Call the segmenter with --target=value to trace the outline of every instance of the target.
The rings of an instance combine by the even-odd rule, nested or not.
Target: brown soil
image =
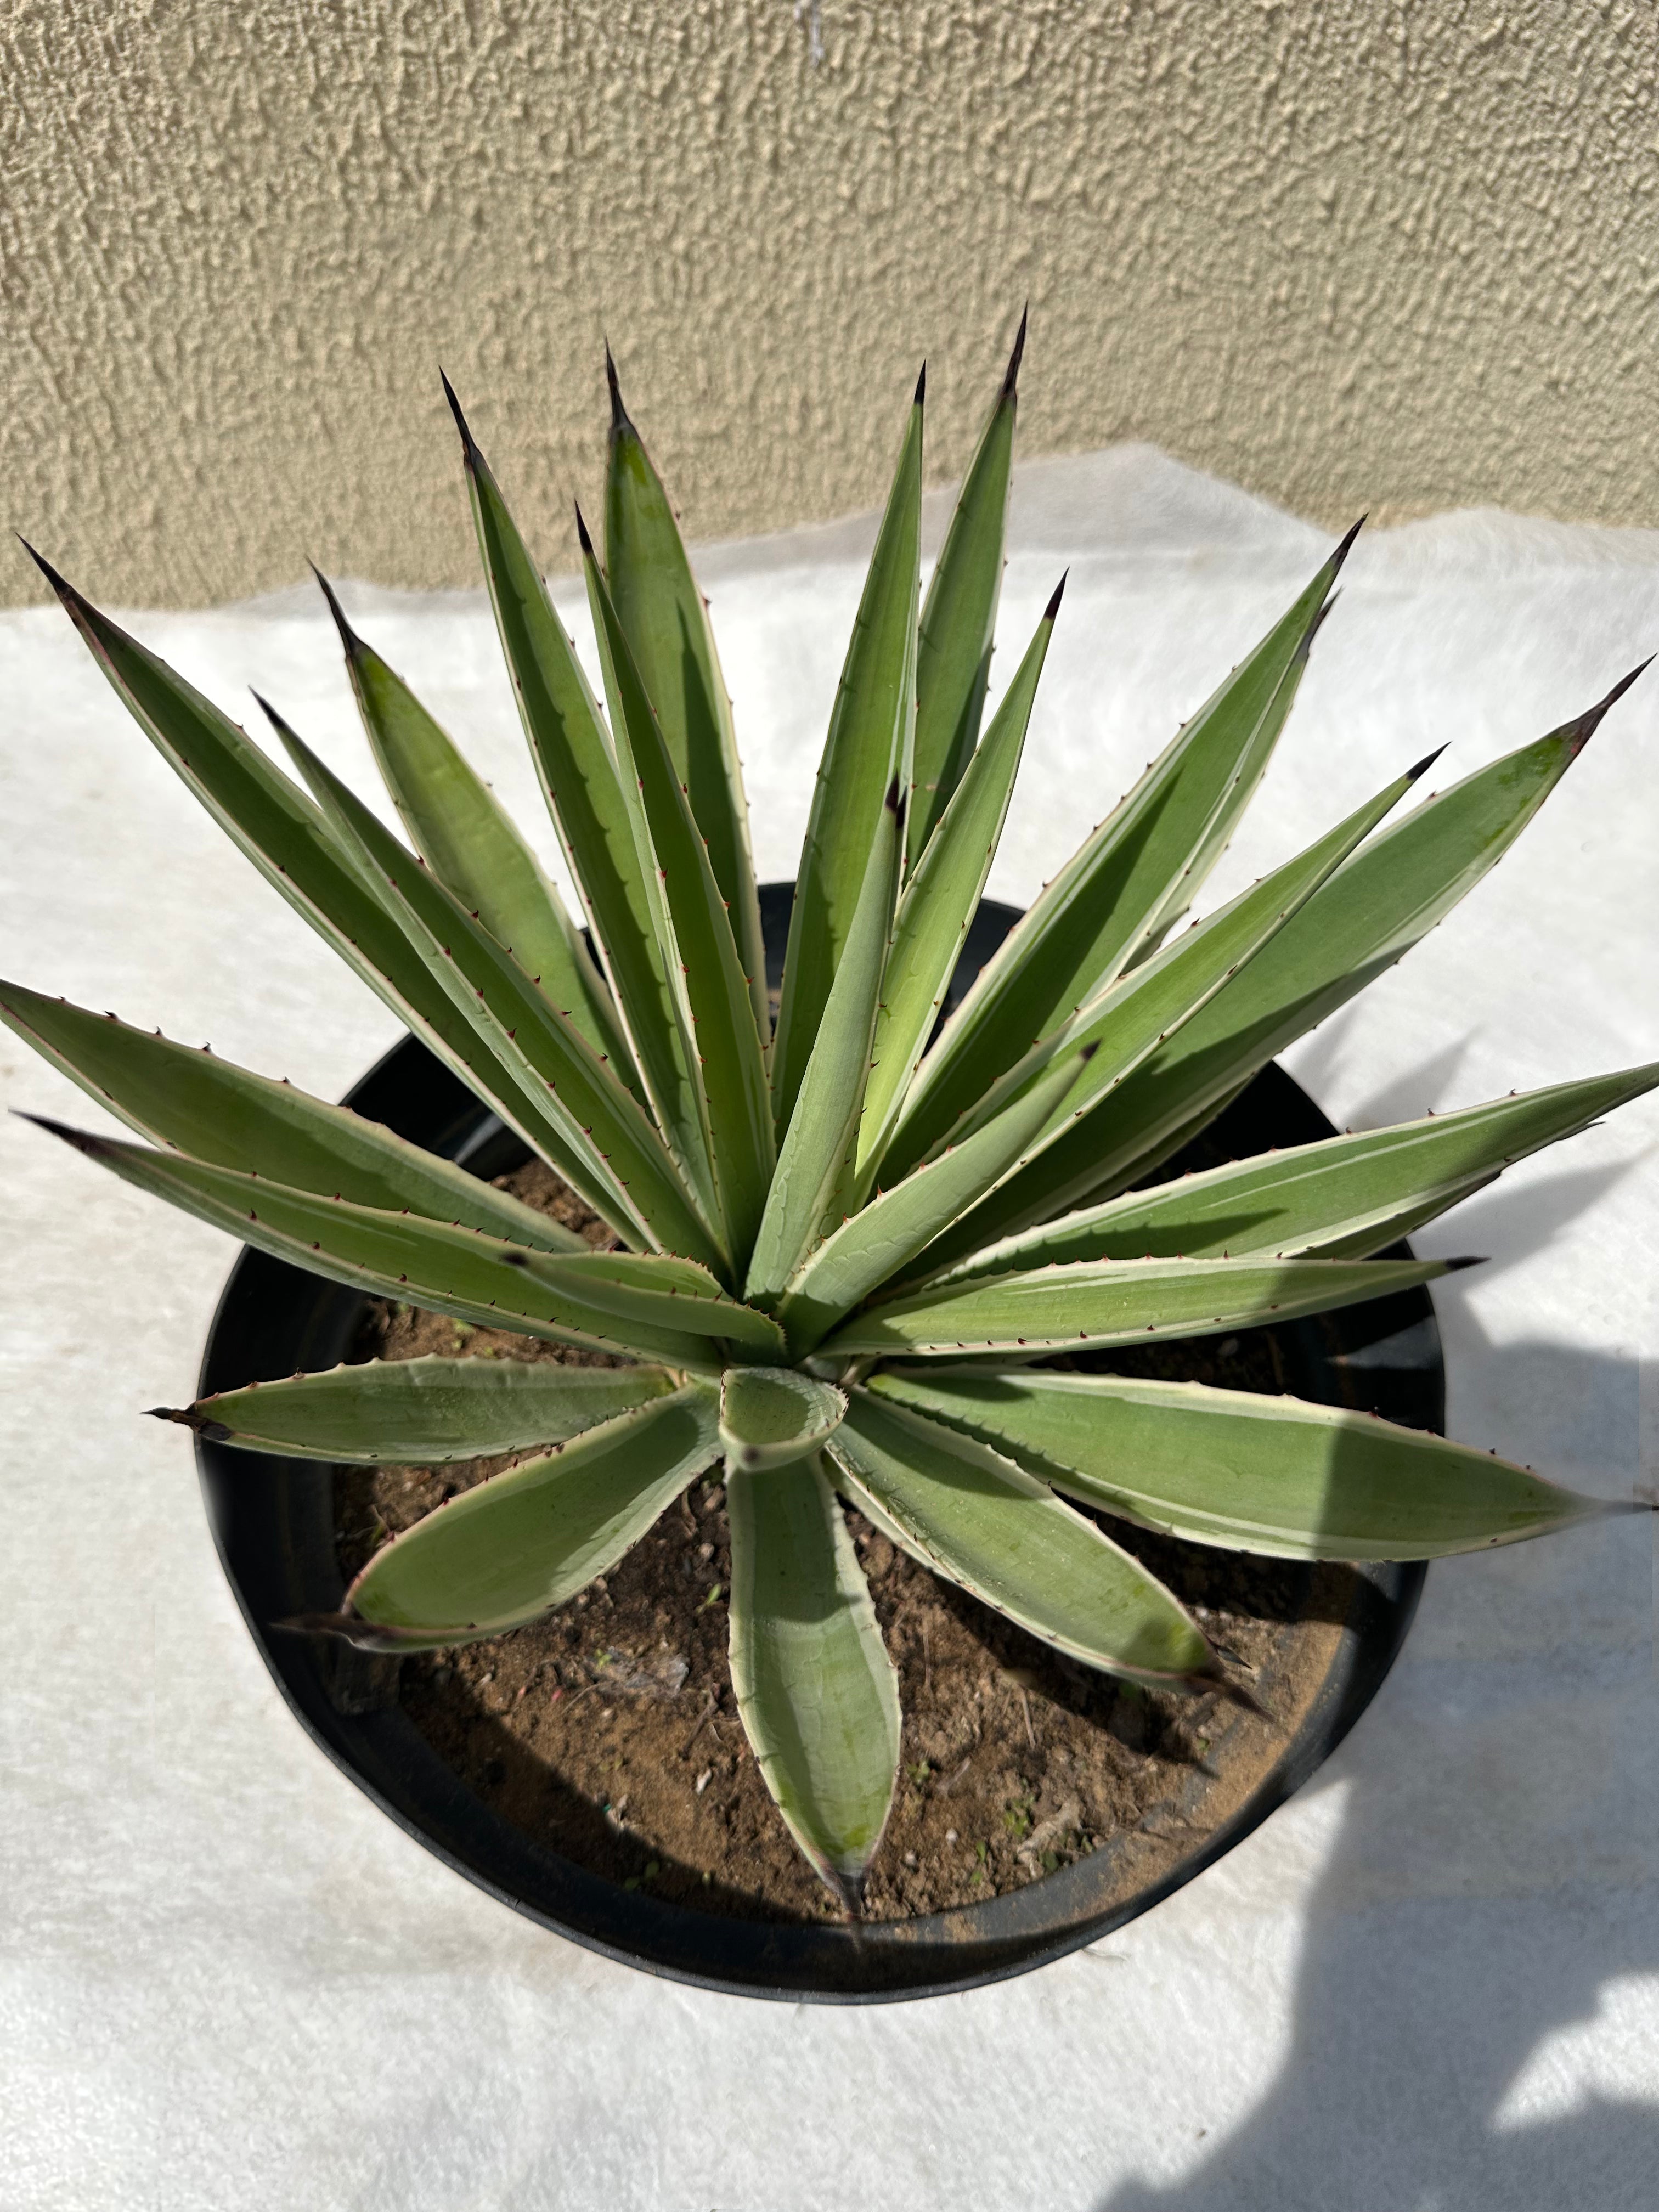
[[[1151,1877],[1218,1826],[1271,1767],[1324,1675],[1353,1597],[1352,1571],[1230,1555],[1154,1536],[1100,1516],[1103,1526],[1167,1581],[1273,1717],[1260,1719],[1216,1692],[1197,1697],[1142,1691],[1079,1667],[916,1565],[854,1513],[848,1515],[899,1680],[903,1722],[901,1787],[866,1888],[866,1913],[886,1920],[977,1903],[1108,1845],[1121,1863],[1125,1889]],[[618,1567],[544,1622],[490,1641],[404,1659],[398,1692],[405,1715],[474,1791],[526,1834],[599,1875],[710,1911],[757,1918],[818,1919],[839,1915],[781,1825],[750,1753],[730,1685],[726,1651],[729,1534],[720,1483],[699,1482]],[[335,1481],[340,1565],[349,1576],[388,1538],[506,1462],[493,1459],[434,1468],[339,1468]],[[436,1352],[605,1364],[603,1358],[380,1304],[368,1318],[355,1356],[401,1358]],[[1111,1367],[1274,1392],[1285,1388],[1272,1337],[1263,1334],[1109,1355]],[[539,1163],[501,1183],[602,1243],[605,1231]]]

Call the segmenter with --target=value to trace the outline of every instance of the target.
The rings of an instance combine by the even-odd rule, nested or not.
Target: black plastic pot
[[[1112,1847],[985,1904],[911,1921],[848,1926],[754,1922],[707,1915],[599,1878],[526,1838],[467,1788],[396,1706],[387,1664],[338,1646],[270,1631],[275,1619],[336,1607],[344,1588],[336,1554],[331,1467],[234,1451],[198,1438],[200,1480],[220,1556],[252,1637],[290,1708],[316,1743],[386,1812],[454,1869],[532,1920],[623,1962],[711,1989],[793,2001],[872,2002],[956,1991],[1017,1974],[1098,1939],[1158,1902],[1225,1852],[1309,1778],[1369,1704],[1398,1652],[1423,1586],[1423,1566],[1369,1566],[1358,1574],[1335,1660],[1278,1763],[1230,1819],[1155,1882],[1126,1897]],[[1285,1327],[1274,1333],[1291,1388],[1304,1398],[1367,1408],[1414,1427],[1443,1426],[1443,1372],[1431,1304],[1420,1289]],[[361,1297],[248,1249],[237,1261],[210,1331],[200,1383],[202,1394],[336,1364],[349,1352],[364,1307]],[[507,1171],[525,1157],[518,1139],[412,1037],[395,1048],[349,1095],[358,1111],[487,1176]],[[1289,1076],[1270,1066],[1212,1128],[1225,1158],[1315,1139],[1332,1127]],[[989,901],[981,907],[952,984],[955,1000],[1017,918]],[[769,951],[780,969],[792,887],[769,884],[761,894]]]

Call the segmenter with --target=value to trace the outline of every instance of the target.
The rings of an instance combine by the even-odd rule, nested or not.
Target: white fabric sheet
[[[615,1966],[533,1928],[453,1876],[374,1811],[286,1714],[237,1618],[204,1525],[187,1433],[136,1418],[141,1407],[187,1400],[229,1248],[11,1119],[1,1123],[7,1603],[0,1618],[3,2203],[36,2212],[98,2207],[439,2212],[504,2207],[830,2212],[866,2203],[1087,2212],[1647,2206],[1659,2166],[1659,1781],[1652,1524],[1637,1517],[1434,1570],[1409,1646],[1376,1705],[1316,1784],[1212,1872],[1096,1950],[982,1994],[845,2012],[708,1996]],[[393,1039],[390,1018],[249,869],[143,740],[56,610],[0,617],[3,970],[335,1096]],[[1447,781],[1578,712],[1659,641],[1659,536],[1467,513],[1361,538],[1262,798],[1208,894],[1216,902],[1437,743]],[[1368,1125],[1659,1055],[1659,672],[1620,704],[1513,854],[1443,927],[1289,1060],[1340,1124]],[[1329,544],[1322,532],[1143,447],[1032,465],[1019,478],[999,665],[1011,668],[1062,566],[1071,578],[993,891],[1023,902],[1299,586]],[[1659,1473],[1659,1111],[1647,1100],[1474,1200],[1419,1242],[1492,1260],[1437,1288],[1455,1432],[1612,1498]],[[791,874],[871,524],[712,550],[704,564],[746,759],[762,874]],[[240,716],[252,682],[367,791],[370,766],[320,602],[301,589],[232,610],[133,617],[138,633]],[[465,742],[553,860],[482,598],[345,589],[360,624]],[[97,1124],[91,1104],[0,1031],[3,1103]]]

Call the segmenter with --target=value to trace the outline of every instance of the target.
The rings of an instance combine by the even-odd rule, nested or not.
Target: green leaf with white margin
[[[723,1364],[705,1328],[708,1311],[688,1302],[684,1325],[670,1328],[623,1318],[615,1281],[596,1277],[597,1298],[586,1296],[581,1273],[594,1260],[649,1261],[639,1255],[541,1255],[469,1230],[297,1191],[251,1176],[90,1134],[31,1115],[42,1127],[131,1183],[248,1243],[326,1279],[434,1310],[476,1325],[509,1329],[583,1347],[696,1370]]]
[[[1006,819],[1036,692],[1064,586],[1063,578],[1047,608],[1027,653],[900,898],[884,981],[858,1146],[856,1188],[860,1198],[872,1184],[918,1062],[926,1050],[983,890]]]
[[[376,652],[354,632],[328,580],[313,568],[339,634],[359,714],[379,768],[413,846],[437,876],[500,943],[630,1089],[639,1080],[607,987],[559,897],[519,830],[441,725]]]
[[[439,983],[373,883],[334,835],[319,809],[221,710],[90,605],[36,554],[37,562],[113,687],[169,765],[259,871],[407,1026],[536,1150],[559,1145],[538,1094],[491,1048],[448,989]]]
[[[428,1356],[408,1360],[374,1361],[250,1385],[201,1399],[185,1408],[154,1408],[155,1416],[188,1426],[211,1441],[254,1451],[353,1464],[435,1465],[558,1443],[669,1393],[676,1385],[664,1369],[653,1367],[580,1367],[558,1362],[474,1357]]]
[[[864,1878],[885,1826],[896,1777],[901,1727],[896,1680],[839,1504],[816,1455],[757,1473],[728,1465],[726,1490],[732,1545],[730,1664],[740,1714],[763,1778],[790,1831],[821,1878],[850,1909],[860,1902]]]
[[[1051,1113],[1046,1142],[1055,1142],[1084,1114],[1099,1104],[1268,945],[1403,796],[1435,756],[1401,775],[1310,846],[1108,988],[1049,1040],[1037,1046],[991,1088],[952,1135],[969,1133],[1045,1074],[1058,1051],[1085,1045],[1096,1047]]]
[[[1388,1295],[1437,1279],[1454,1263],[1427,1261],[1142,1260],[1082,1262],[973,1279],[884,1302],[854,1316],[821,1347],[824,1357],[881,1354],[904,1356],[1073,1350],[1166,1336],[1189,1337],[1278,1322]]]
[[[1055,1648],[1082,1662],[1153,1686],[1215,1686],[1216,1662],[1205,1638],[1174,1596],[1134,1559],[1012,1460],[955,1430],[859,1389],[852,1392],[848,1414],[830,1448],[848,1498],[916,1557]]]
[[[695,1182],[702,1155],[696,1098],[665,955],[653,921],[650,888],[641,867],[629,811],[599,707],[540,574],[511,518],[492,473],[472,438],[447,380],[444,386],[459,431],[480,549],[505,659],[542,787],[648,1097],[679,1169]]]
[[[744,1296],[763,1300],[776,1297],[820,1236],[841,1192],[850,1194],[852,1164],[886,956],[889,948],[902,853],[902,809],[897,780],[890,786],[871,839],[862,892],[779,1157],[749,1268]]]
[[[772,1059],[772,1090],[780,1143],[791,1121],[863,891],[870,854],[880,836],[884,809],[895,781],[907,799],[913,771],[923,397],[924,383],[919,382],[896,475],[868,571],[822,755],[797,879]]]
[[[613,1567],[719,1454],[715,1392],[696,1382],[590,1429],[550,1453],[521,1463],[447,1501],[377,1553],[349,1587],[341,1614],[301,1616],[283,1626],[337,1635],[364,1648],[394,1651],[457,1644],[504,1632],[543,1617]]]
[[[582,1198],[629,1240],[714,1261],[720,1257],[646,1112],[577,1031],[438,878],[419,863],[270,708],[264,709],[344,843],[360,857],[428,968],[499,1055],[538,1089],[545,1130],[541,1146]]]
[[[1220,1548],[1283,1557],[1358,1561],[1431,1559],[1528,1540],[1584,1519],[1644,1509],[1579,1496],[1484,1452],[1356,1411],[1189,1383],[1025,1370],[1006,1374],[948,1370],[884,1374],[869,1386],[884,1398],[945,1423],[1017,1460],[1033,1474],[1090,1504],[1159,1532]]]
[[[764,947],[752,860],[747,806],[730,707],[706,602],[697,586],[668,496],[623,406],[608,346],[606,365],[612,407],[605,506],[605,569],[611,598],[708,853],[750,986],[755,1022],[763,1042],[770,1038]]]
[[[1602,1115],[1659,1085],[1659,1062],[1631,1070],[1509,1097],[1453,1114],[1332,1138],[1238,1161],[1062,1217],[978,1252],[951,1271],[949,1279],[1075,1261],[1150,1256],[1247,1257],[1255,1255],[1364,1258],[1483,1186],[1512,1163],[1586,1127]]]
[[[934,1264],[950,1265],[1008,1234],[1127,1188],[1188,1139],[1284,1046],[1321,1022],[1398,960],[1481,880],[1532,819],[1607,712],[1635,678],[1632,673],[1583,716],[1434,796],[1372,840],[1344,865],[1257,957],[1095,1111],[939,1242]]]
[[[769,1083],[750,986],[710,857],[578,514],[585,573],[599,641],[623,787],[635,800],[635,832],[664,907],[665,944],[673,948],[674,978],[692,1054],[716,1201],[737,1273],[743,1273],[761,1218],[775,1158]]]
[[[709,1272],[686,1258],[655,1254],[588,1252],[578,1257],[527,1253],[521,1264],[541,1282],[573,1291],[597,1310],[612,1312],[624,1322],[629,1343],[635,1329],[684,1330],[722,1340],[756,1360],[775,1364],[785,1355],[782,1331],[771,1317],[731,1297]]]
[[[1075,1060],[1068,1057],[989,1124],[853,1213],[812,1252],[789,1282],[776,1311],[796,1357],[806,1357],[842,1316],[908,1264],[934,1237],[1019,1164],[1059,1101],[1075,1083]]]
[[[47,1060],[138,1132],[202,1161],[259,1175],[277,1183],[381,1209],[406,1209],[425,1218],[458,1223],[510,1242],[552,1251],[585,1251],[585,1241],[547,1216],[354,1112],[199,1051],[9,983],[0,982],[0,1018]]]
[[[722,1378],[720,1424],[722,1445],[728,1467],[752,1473],[775,1468],[819,1449],[839,1425],[846,1411],[846,1397],[836,1386],[792,1369],[747,1366],[728,1369]]]
[[[1151,951],[1198,890],[1258,785],[1294,697],[1328,594],[1352,540],[1351,532],[1278,624],[1240,664],[1119,805],[1052,879],[984,968],[920,1070],[894,1136],[894,1155],[907,1161],[921,1157],[994,1080],[1119,975]]]
[[[914,785],[907,836],[907,874],[915,868],[975,751],[988,684],[1002,572],[1016,416],[1018,375],[1027,330],[1024,312],[999,397],[961,488],[921,610],[918,636]]]

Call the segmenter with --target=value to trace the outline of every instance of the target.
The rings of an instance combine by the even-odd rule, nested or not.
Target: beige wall
[[[822,61],[787,0],[6,0],[1,110],[4,515],[108,602],[219,601],[293,580],[307,553],[339,571],[406,584],[471,580],[471,549],[435,367],[445,364],[548,564],[569,564],[571,493],[594,498],[604,417],[599,339],[609,331],[634,408],[700,538],[778,526],[877,500],[918,360],[930,356],[930,477],[958,468],[1024,297],[1033,302],[1023,431],[1026,452],[1065,452],[1138,435],[1325,520],[1486,501],[1568,516],[1658,523],[1659,9],[1640,0],[821,0]],[[0,597],[38,598],[31,570],[9,551]]]

